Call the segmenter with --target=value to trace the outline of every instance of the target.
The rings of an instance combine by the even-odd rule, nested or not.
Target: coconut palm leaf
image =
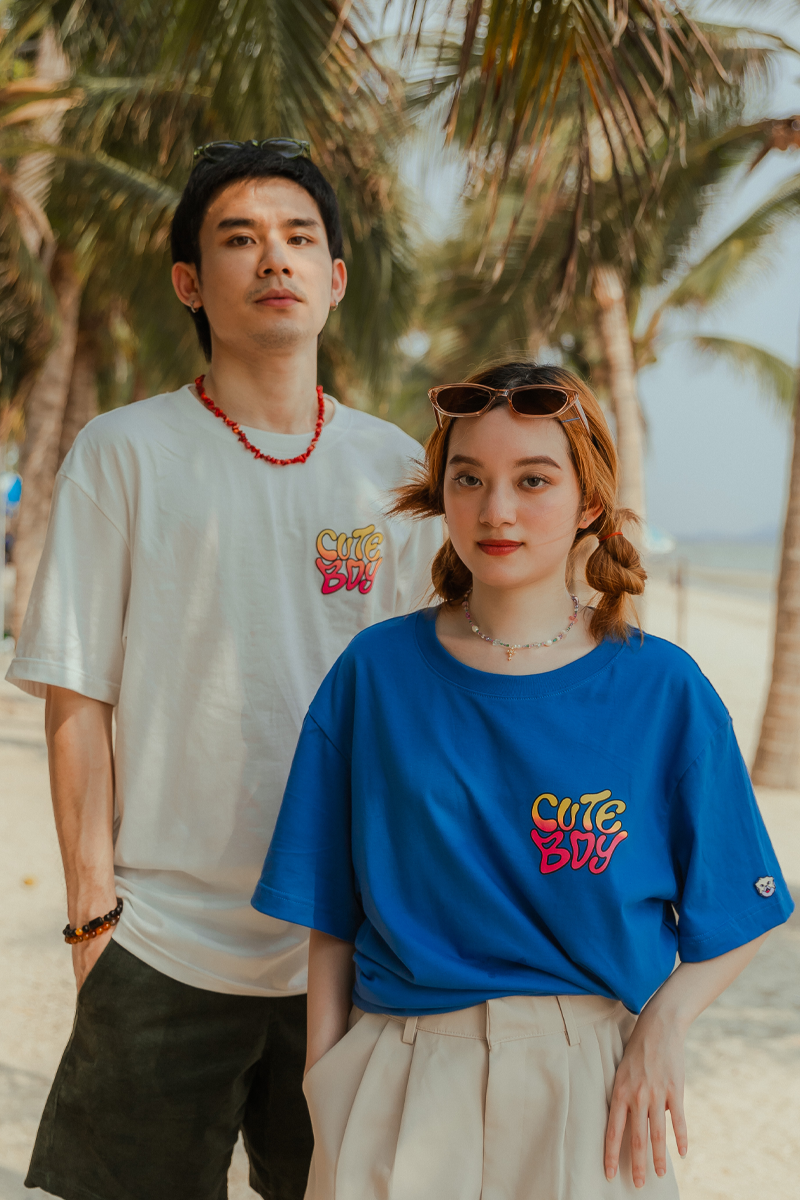
[[[792,412],[796,403],[798,372],[794,366],[762,347],[727,337],[707,335],[695,335],[690,340],[693,347],[702,355],[711,359],[724,362],[733,368],[739,375],[743,373],[749,375],[757,385],[763,396],[772,400],[784,411]]]

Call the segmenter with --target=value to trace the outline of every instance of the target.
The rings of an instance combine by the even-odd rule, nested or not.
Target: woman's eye
[[[472,488],[480,484],[480,480],[475,476],[467,474],[461,474],[455,477],[455,482],[460,485],[468,488]]]
[[[521,482],[529,489],[538,489],[547,484],[548,481],[544,478],[540,476],[531,476],[526,478]]]

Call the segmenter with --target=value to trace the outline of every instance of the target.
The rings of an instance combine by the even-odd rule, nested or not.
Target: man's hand
[[[113,930],[108,930],[95,938],[81,943],[77,943],[72,946],[72,959],[77,989],[79,991],[101,954],[106,948],[111,938]]]

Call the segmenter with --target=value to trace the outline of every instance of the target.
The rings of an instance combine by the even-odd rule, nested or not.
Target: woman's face
[[[567,559],[577,528],[589,525],[599,513],[599,506],[582,512],[582,499],[566,436],[559,421],[552,419],[527,419],[517,415],[505,403],[480,417],[455,419],[451,433],[444,482],[444,507],[450,537],[457,554],[479,582],[491,587],[514,588],[556,576],[565,580]]]

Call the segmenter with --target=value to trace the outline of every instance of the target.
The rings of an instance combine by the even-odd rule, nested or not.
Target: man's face
[[[289,350],[306,342],[315,343],[333,304],[343,297],[347,274],[342,260],[332,260],[320,211],[311,196],[297,183],[281,178],[239,180],[222,190],[208,208],[200,232],[201,270],[180,263],[172,270],[177,292],[186,304],[192,302],[182,294],[187,288],[204,306],[212,331],[212,342],[252,352],[254,346],[267,350]]]

